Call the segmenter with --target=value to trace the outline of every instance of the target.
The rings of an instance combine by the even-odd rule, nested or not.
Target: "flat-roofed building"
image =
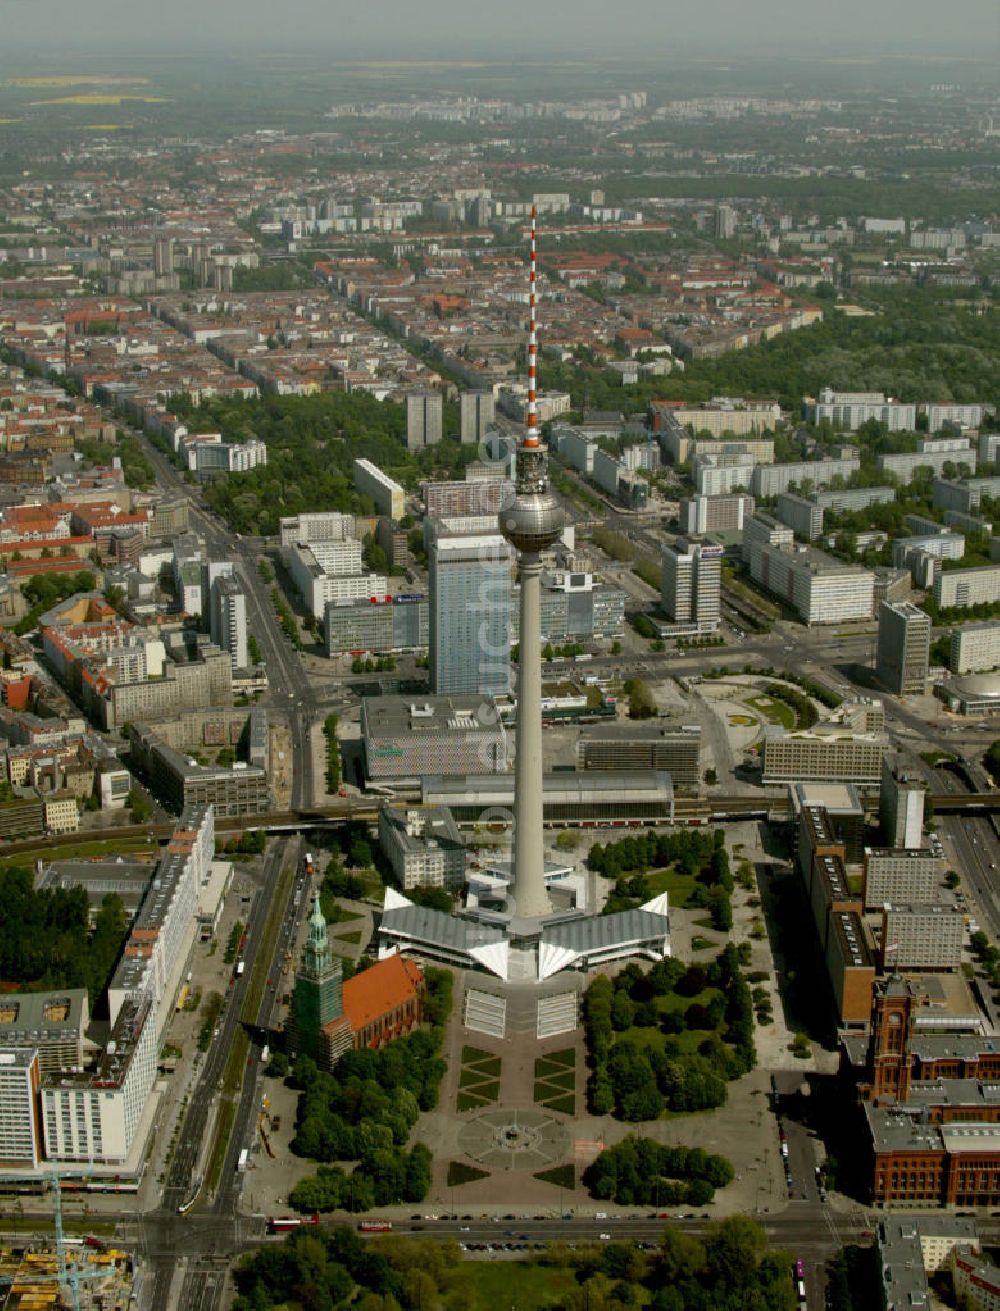
[[[880,786],[880,818],[886,845],[895,848],[917,849],[921,846],[923,830],[924,806],[927,789],[926,780],[914,769],[908,768],[900,755],[887,752],[882,760]]]
[[[727,463],[723,463],[723,456],[695,454],[692,464],[692,476],[697,494],[708,496],[728,495],[740,490],[750,490],[756,465],[751,455],[742,455]]]
[[[510,686],[511,599],[513,550],[498,532],[456,536],[438,535],[429,547],[429,634],[431,687],[436,694],[468,695],[479,693],[490,696],[508,693]]]
[[[514,484],[508,478],[482,478],[462,481],[430,482],[421,482],[421,491],[426,514],[441,517],[449,517],[473,515],[497,515],[502,508],[511,504],[514,496]]]
[[[407,422],[406,445],[409,450],[416,450],[439,443],[442,438],[443,398],[439,392],[423,390],[407,393]]]
[[[166,808],[177,815],[190,806],[212,806],[219,817],[232,818],[268,813],[271,801],[269,779],[265,768],[238,760],[231,766],[206,766],[171,746],[150,727],[141,723],[130,724],[130,757],[149,781],[151,789]]]
[[[994,499],[1000,494],[1000,476],[989,475],[976,478],[948,479],[939,477],[934,479],[932,486],[932,502],[935,507],[960,511],[966,513],[979,508],[984,496]]]
[[[90,1021],[87,989],[61,989],[34,993],[0,993],[0,1050],[37,1051],[40,1069],[43,1074],[62,1069],[78,1069],[83,1067],[93,1048],[85,1037]]]
[[[874,575],[860,566],[841,562],[811,547],[752,542],[747,553],[751,577],[766,590],[789,604],[806,624],[823,624],[871,618],[874,598]]]
[[[880,1265],[883,1305],[886,1311],[906,1311],[934,1305],[927,1275],[953,1269],[957,1292],[960,1276],[958,1262],[979,1264],[973,1254],[979,1251],[979,1241],[974,1219],[947,1214],[918,1216],[909,1214],[888,1216],[878,1222],[876,1242]]]
[[[698,634],[715,632],[721,621],[721,568],[724,551],[721,545],[679,539],[663,550],[661,565],[661,601],[664,611],[674,624]]]
[[[851,892],[843,859],[839,853],[817,854],[813,857],[813,871],[810,895],[810,905],[821,948],[826,951],[831,930],[830,926],[832,918],[838,914],[850,912],[860,916],[862,912],[861,896]]]
[[[865,810],[855,785],[851,783],[814,781],[791,783],[788,789],[790,806],[799,828],[797,852],[801,864],[802,858],[801,849],[803,840],[802,819],[807,810],[822,809],[827,827],[827,839],[841,845],[829,849],[840,851],[848,867],[859,866],[863,855],[865,824]]]
[[[130,1157],[156,1077],[158,1035],[153,995],[146,987],[123,998],[113,1018],[110,1038],[93,1069],[75,1074],[65,1071],[46,1077],[42,1090],[42,1109],[45,1156],[54,1161],[124,1166]]]
[[[860,470],[860,454],[853,453],[844,457],[770,465],[758,464],[754,469],[751,486],[752,493],[758,497],[776,496],[795,487],[801,488],[808,483],[812,490],[827,487],[838,477],[848,479]]]
[[[682,532],[698,536],[713,532],[742,532],[745,522],[754,512],[755,502],[753,497],[744,493],[736,493],[728,495],[699,495],[681,500],[679,510],[679,524]]]
[[[944,861],[925,848],[864,848],[864,909],[868,911],[881,909],[886,903],[903,904],[932,901],[939,889],[944,869]]]
[[[777,518],[790,527],[796,536],[806,541],[811,541],[819,536],[823,529],[824,509],[813,500],[786,492],[778,494],[775,513]]]
[[[429,606],[426,596],[409,594],[376,601],[353,601],[327,604],[325,609],[324,630],[327,655],[332,656],[342,654],[381,654],[427,650],[429,638]]]
[[[903,485],[910,484],[919,471],[930,469],[937,478],[948,472],[948,466],[954,466],[960,472],[974,473],[977,466],[976,452],[971,449],[956,450],[951,448],[940,450],[931,448],[914,452],[884,453],[877,457],[879,470],[883,473],[894,475]]]
[[[697,785],[701,777],[699,766],[701,739],[701,725],[648,726],[609,724],[588,727],[577,742],[577,765],[580,770],[623,771],[634,772],[649,770],[668,773],[675,784]]]
[[[496,406],[493,390],[471,390],[460,393],[460,437],[463,444],[480,444],[485,441],[487,428],[494,423]]]
[[[847,732],[841,725],[821,725],[809,730],[793,732],[772,724],[765,729],[762,759],[763,780],[765,784],[807,781],[843,781],[867,785],[880,783],[886,741],[884,737]]]
[[[353,470],[354,484],[357,491],[373,499],[377,514],[385,515],[396,521],[402,518],[405,512],[405,490],[369,460],[362,458],[354,460]]]
[[[903,602],[884,602],[879,608],[879,625],[876,664],[876,673],[879,680],[889,691],[901,696],[913,694],[922,695],[926,689],[929,667],[931,621],[928,614],[911,603]]]
[[[935,580],[933,591],[935,604],[941,609],[966,608],[981,604],[993,604],[1000,598],[1000,564],[941,571]]]
[[[634,821],[640,824],[669,823],[674,819],[674,794],[670,775],[658,772],[627,773],[591,771],[583,772],[560,771],[545,774],[543,779],[544,821],[548,827],[576,827]],[[421,797],[426,804],[447,805],[459,827],[484,823],[509,828],[513,821],[514,775],[509,772],[460,776],[427,776],[422,780]]]
[[[281,546],[287,546],[302,543],[311,545],[321,542],[334,542],[359,539],[357,521],[354,515],[338,512],[316,512],[282,517],[279,521]]]
[[[881,950],[884,969],[917,970],[950,970],[960,968],[965,934],[964,915],[952,896],[947,899],[940,893],[933,903],[887,904],[883,909]]]
[[[361,700],[361,727],[367,776],[373,780],[416,780],[429,775],[499,773],[508,770],[506,733],[493,698],[478,696],[423,696],[411,698],[388,696]]]
[[[804,401],[814,422],[828,421],[847,431],[855,431],[864,423],[873,418],[887,425],[889,431],[913,431],[916,426],[916,404],[899,402],[877,392],[837,392],[830,388],[823,388],[816,399],[807,396]]]
[[[388,597],[388,581],[385,575],[361,573],[360,556],[360,543],[352,541],[341,543],[324,543],[313,547],[297,544],[282,549],[282,559],[297,589],[316,618],[323,619],[327,604]]]
[[[876,504],[890,504],[896,500],[896,491],[894,487],[880,487],[844,489],[826,489],[812,493],[810,499],[825,510],[834,513],[851,512],[867,508]]]
[[[984,623],[958,626],[952,631],[949,662],[950,671],[957,674],[990,671],[1000,666],[1000,623]]]
[[[864,924],[860,916],[851,910],[830,914],[829,931],[824,957],[833,990],[838,1017],[844,1025],[867,1025],[871,1012],[871,1001],[876,972],[874,959],[868,944]]]
[[[953,1286],[960,1303],[978,1311],[1000,1311],[1000,1269],[968,1248],[956,1245],[950,1263]]]
[[[41,1164],[43,1153],[40,1113],[40,1098],[41,1076],[37,1051],[32,1049],[9,1050],[0,1045],[0,1165],[15,1169],[36,1168]]]
[[[421,886],[456,888],[463,883],[465,875],[465,843],[447,807],[385,802],[379,810],[379,842],[401,888],[405,891]]]

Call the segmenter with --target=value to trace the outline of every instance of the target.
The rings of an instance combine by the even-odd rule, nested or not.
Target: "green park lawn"
[[[574,1272],[566,1268],[538,1265],[523,1261],[467,1261],[462,1264],[460,1277],[466,1293],[468,1311],[494,1311],[499,1308],[515,1308],[519,1311],[543,1311],[547,1308],[566,1305],[566,1299],[577,1287]]]

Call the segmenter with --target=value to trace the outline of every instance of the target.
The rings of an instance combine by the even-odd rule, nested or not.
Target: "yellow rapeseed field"
[[[79,85],[104,86],[146,85],[149,79],[139,76],[95,75],[75,74],[77,75],[57,75],[26,77],[17,77],[3,80],[0,85],[9,85],[27,88],[55,88]]]
[[[147,95],[88,93],[53,98],[32,103],[39,105],[59,106],[68,105],[112,105],[117,106],[127,102],[152,103],[166,103],[165,98]]]

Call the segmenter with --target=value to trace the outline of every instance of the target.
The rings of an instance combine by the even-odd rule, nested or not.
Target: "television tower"
[[[538,919],[552,913],[544,879],[541,713],[541,656],[540,553],[557,541],[564,522],[562,510],[548,486],[546,454],[540,443],[537,424],[536,393],[537,338],[536,331],[536,207],[531,208],[527,427],[518,449],[515,499],[499,516],[500,531],[519,553],[520,601],[519,661],[517,691],[513,874],[513,897],[508,901],[517,920]]]

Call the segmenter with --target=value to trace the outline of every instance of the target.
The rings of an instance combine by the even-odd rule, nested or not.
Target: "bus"
[[[242,959],[237,962],[235,972],[235,977],[238,978],[242,976],[245,970],[245,963]]]
[[[290,1232],[302,1226],[318,1226],[320,1222],[319,1213],[314,1213],[310,1218],[293,1217],[269,1217],[267,1223],[269,1232],[274,1233]]]
[[[390,1221],[383,1219],[375,1219],[359,1221],[358,1230],[362,1233],[380,1233],[392,1231],[393,1226]]]
[[[248,1166],[249,1153],[247,1147],[240,1150],[236,1168],[237,1173],[245,1173]]]

